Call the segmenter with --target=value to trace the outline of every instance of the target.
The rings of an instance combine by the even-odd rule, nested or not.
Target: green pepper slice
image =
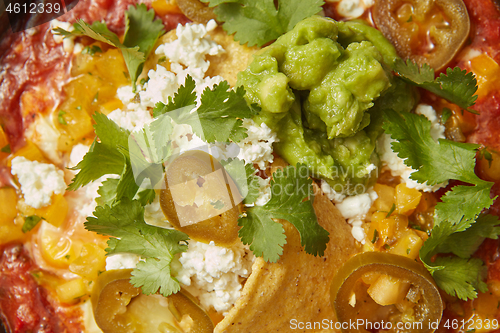
[[[174,332],[209,333],[213,332],[214,326],[209,316],[197,305],[195,300],[188,292],[183,290],[166,298],[160,295],[143,295],[139,289],[130,284],[131,269],[105,271],[99,276],[94,285],[91,298],[96,323],[104,333],[149,333]]]
[[[394,331],[412,333],[423,333],[434,332],[437,328],[441,319],[443,310],[443,303],[438,289],[433,279],[424,266],[409,258],[398,255],[380,252],[365,252],[354,256],[342,266],[332,281],[330,293],[331,303],[343,332],[367,332],[370,327],[381,326],[380,312],[388,318],[382,319],[385,324],[384,328],[390,328]],[[363,281],[373,279],[374,276],[382,276],[406,285],[408,290],[402,303],[390,305],[386,304],[382,305],[375,303],[367,294],[369,289]],[[396,305],[412,303],[412,322],[408,321],[408,316],[397,317],[393,313],[398,313],[401,308]],[[369,313],[374,316],[367,319],[361,308],[370,308]],[[342,325],[342,324],[355,322],[357,325]],[[378,324],[373,322],[378,320]]]

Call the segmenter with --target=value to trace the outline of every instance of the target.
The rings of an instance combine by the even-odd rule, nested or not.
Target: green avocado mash
[[[416,101],[415,91],[393,75],[388,68],[398,58],[395,49],[377,30],[357,21],[341,22],[318,16],[313,16],[298,23],[295,28],[279,38],[274,43],[258,52],[246,70],[238,74],[238,85],[244,85],[247,101],[261,105],[262,110],[255,120],[259,124],[264,122],[278,134],[279,142],[274,145],[276,150],[289,164],[305,163],[315,176],[325,179],[336,191],[351,194],[363,192],[366,186],[375,176],[378,159],[374,151],[376,139],[381,132],[381,112],[385,107],[401,111],[411,111]]]

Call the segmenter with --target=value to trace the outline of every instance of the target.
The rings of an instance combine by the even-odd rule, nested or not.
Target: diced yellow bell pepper
[[[47,163],[48,161],[45,157],[40,149],[32,142],[28,140],[27,139],[26,145],[16,151],[16,153],[10,155],[7,162],[7,166],[11,167],[11,161],[16,157],[21,156],[31,161],[36,161],[44,163]]]
[[[0,188],[0,225],[4,225],[12,223],[14,219],[17,215],[17,208],[16,210],[17,202],[17,194],[15,189],[9,187]]]
[[[87,289],[84,282],[83,278],[78,278],[66,282],[60,285],[56,288],[56,292],[58,297],[61,302],[68,304],[73,304],[78,302],[81,298],[87,294]]]
[[[375,210],[383,212],[389,212],[392,208],[395,203],[395,190],[393,187],[386,185],[378,183],[374,185],[374,189],[378,196],[374,203]]]
[[[81,250],[82,245],[80,241],[72,239],[67,235],[65,235],[62,231],[55,228],[43,220],[39,233],[39,244],[42,256],[49,265],[59,268],[68,268],[71,262],[73,262],[78,256]]]
[[[417,257],[421,248],[423,244],[422,239],[412,230],[407,230],[398,240],[397,242],[390,247],[389,252],[395,254],[408,257],[412,259],[418,258]]]
[[[396,210],[399,214],[403,214],[410,215],[411,213],[418,205],[422,196],[421,192],[413,188],[409,188],[403,183],[397,185],[395,190],[396,206]]]
[[[102,248],[95,244],[91,243],[85,243],[83,246],[79,257],[74,260],[69,266],[69,270],[74,273],[81,276],[86,279],[93,280],[97,279],[99,272],[105,271],[106,262],[105,257],[106,252]]]
[[[52,196],[52,202],[49,206],[37,209],[36,215],[42,217],[51,224],[56,227],[60,227],[65,220],[68,213],[68,204],[66,198],[61,194]]]

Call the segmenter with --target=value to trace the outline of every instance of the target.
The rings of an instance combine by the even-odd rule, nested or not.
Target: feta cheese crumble
[[[351,233],[354,238],[361,243],[364,244],[364,240],[365,236],[362,226],[373,203],[378,197],[377,193],[372,189],[370,189],[365,193],[353,196],[347,197],[341,202],[336,204],[336,206],[339,210],[342,215],[352,227]]]
[[[374,0],[334,0],[330,2],[338,2],[337,8],[337,12],[342,16],[348,19],[354,19],[359,17],[363,15],[365,11],[374,5]]]
[[[121,269],[135,269],[140,259],[138,255],[130,253],[119,253],[117,254],[111,254],[106,257],[106,270]]]
[[[245,161],[245,163],[257,164],[260,170],[265,170],[268,165],[273,162],[273,150],[272,143],[279,141],[276,134],[264,123],[259,126],[251,119],[243,119],[243,125],[247,130],[247,137],[239,142],[238,143],[240,150],[238,158]]]
[[[66,39],[64,35],[57,34],[54,29],[59,28],[61,28],[65,30],[70,32],[74,30],[74,28],[72,24],[68,22],[59,21],[59,20],[54,19],[50,21],[50,28],[53,35],[54,41],[59,44],[63,42],[63,50],[68,53],[69,53],[73,52],[75,45],[74,41],[75,37],[73,36],[66,37]]]
[[[240,296],[242,287],[241,278],[247,278],[251,271],[251,267],[254,258],[250,251],[245,248],[241,245],[234,246],[230,248],[216,246],[212,241],[210,244],[194,241],[190,241],[188,250],[182,253],[179,260],[182,265],[176,277],[183,285],[187,286],[187,290],[195,296],[199,298],[202,306],[207,309],[212,307],[219,312],[225,312],[229,310]]]
[[[63,194],[66,188],[66,184],[64,180],[64,172],[58,169],[52,164],[42,163],[35,161],[31,161],[21,156],[13,158],[11,171],[12,175],[17,175],[26,204],[36,209],[47,206],[51,203],[53,194]]]
[[[414,188],[426,192],[434,192],[441,188],[446,186],[447,182],[436,184],[431,186],[426,183],[419,183],[409,177],[415,170],[404,164],[404,160],[399,157],[393,151],[390,144],[395,141],[387,134],[382,134],[378,140],[377,145],[377,151],[384,167],[385,166],[390,169],[392,175],[396,177],[399,176],[408,188]],[[431,121],[431,136],[436,141],[440,138],[445,138],[444,132],[446,128],[440,123],[432,106],[421,104],[416,107],[416,113],[424,116]]]

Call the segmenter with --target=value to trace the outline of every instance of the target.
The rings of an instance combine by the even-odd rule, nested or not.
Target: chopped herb
[[[410,248],[407,248],[406,252],[408,256],[410,254],[411,250]]]
[[[22,232],[25,233],[29,232],[30,231],[37,226],[37,225],[42,219],[42,218],[36,215],[30,215],[32,216],[27,216],[25,219],[25,221],[22,227]]]
[[[101,53],[103,52],[102,50],[99,46],[95,45],[90,45],[92,46],[87,46],[82,50],[82,54],[88,54],[92,56],[93,56],[97,53]]]
[[[1,152],[9,154],[11,153],[11,149],[10,144],[8,144],[6,145],[0,149]]]
[[[371,243],[374,244],[379,238],[378,232],[376,228],[374,231],[373,239],[372,237]]]
[[[389,212],[387,213],[386,218],[389,218],[394,211],[395,211],[396,207],[396,206],[393,202],[393,204]]]
[[[387,250],[390,249],[390,245],[388,244],[384,244],[384,248]]]
[[[66,119],[65,121],[64,115],[67,113],[64,111],[60,110],[58,113],[58,122],[63,125],[68,125]]]
[[[97,92],[94,97],[93,99],[93,103],[96,103],[98,100],[99,96],[99,92]]]
[[[166,61],[167,59],[164,55],[162,58],[161,56],[158,60],[158,64],[159,63]]]
[[[410,23],[408,22],[412,22],[413,19],[411,14],[409,18],[406,22]]]
[[[452,116],[452,112],[451,109],[445,107],[444,109],[443,107],[441,118],[441,122],[442,124],[446,124],[447,120]]]
[[[221,200],[217,200],[216,202],[212,202],[210,203],[215,209],[219,210],[223,209],[225,205],[224,204]]]
[[[80,105],[76,107],[77,110],[81,110],[82,109],[81,105]]]
[[[70,259],[70,255],[67,255],[66,254],[65,259],[69,260]]]

